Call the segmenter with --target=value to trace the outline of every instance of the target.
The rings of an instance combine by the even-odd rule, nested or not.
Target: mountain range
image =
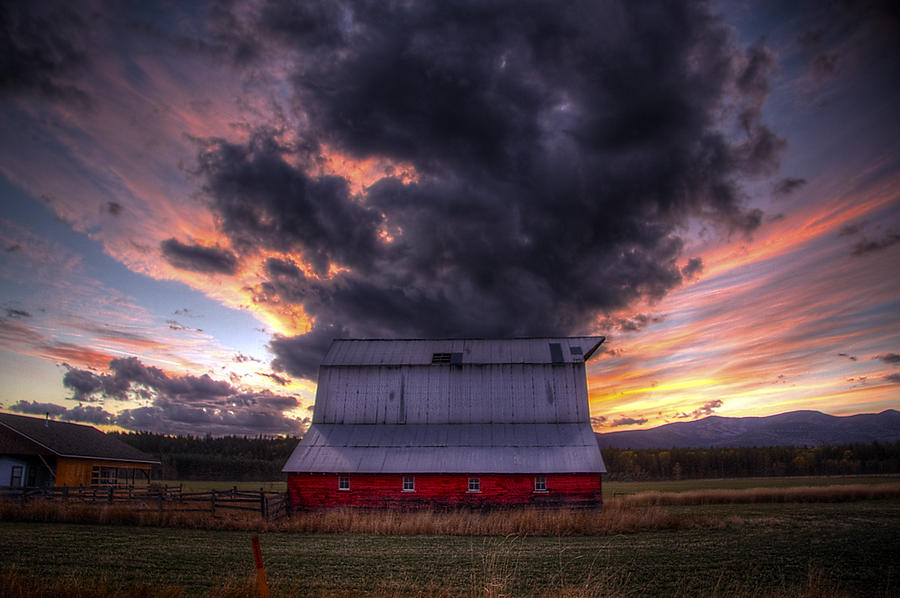
[[[596,434],[600,448],[627,448],[634,449],[653,448],[692,447],[809,446],[880,442],[900,442],[900,411],[891,409],[875,414],[861,414],[849,416],[835,416],[816,411],[793,411],[765,417],[733,417],[711,416],[696,421],[671,423],[645,430],[634,430]]]

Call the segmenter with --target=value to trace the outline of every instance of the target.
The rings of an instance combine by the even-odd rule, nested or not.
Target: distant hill
[[[731,417],[711,416],[696,421],[665,424],[651,429],[604,433],[597,433],[598,442],[601,448],[627,448],[634,449],[692,447],[812,446],[880,442],[900,442],[900,412],[892,409],[876,414],[861,414],[843,417],[829,415],[816,411],[795,411],[764,417]]]

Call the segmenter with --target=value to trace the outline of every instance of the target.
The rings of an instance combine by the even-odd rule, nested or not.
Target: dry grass
[[[503,536],[531,535],[548,536],[603,535],[696,527],[720,528],[740,521],[734,517],[675,515],[658,505],[633,505],[620,500],[608,502],[603,511],[585,510],[539,510],[531,508],[478,512],[464,510],[454,511],[414,511],[410,512],[343,509],[311,513],[299,513],[278,522],[267,522],[256,513],[228,513],[222,514],[139,511],[118,505],[87,505],[37,501],[23,505],[15,503],[0,503],[0,520],[107,524],[174,527],[192,529],[285,532],[315,534],[436,535],[466,536],[470,535]]]
[[[720,528],[744,522],[741,517],[695,513],[671,513],[666,506],[801,502],[837,502],[900,497],[900,483],[879,485],[854,485],[807,487],[703,490],[675,493],[646,492],[606,501],[603,510],[543,510],[528,508],[488,511],[391,511],[348,509],[299,513],[278,522],[267,522],[256,513],[225,511],[214,516],[206,512],[189,512],[142,510],[126,505],[96,505],[35,500],[29,503],[0,502],[0,520],[113,524],[121,525],[174,527],[194,529],[295,532],[314,534],[350,533],[385,535],[479,535],[502,536],[530,535],[549,536],[591,536],[691,528]]]
[[[900,482],[874,485],[870,484],[836,485],[830,486],[805,486],[773,488],[721,489],[663,493],[655,491],[638,493],[621,499],[628,506],[641,506],[654,505],[658,506],[726,504],[783,503],[824,502],[841,502],[900,497]]]

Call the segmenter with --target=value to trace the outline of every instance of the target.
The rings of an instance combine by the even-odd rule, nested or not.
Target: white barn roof
[[[385,473],[408,474],[433,473],[593,473],[606,472],[594,434],[589,425],[573,424],[501,424],[321,425],[313,424],[283,470],[291,472],[346,473]]]
[[[603,337],[503,339],[499,340],[472,339],[450,340],[335,340],[321,365],[312,425],[285,466],[285,472],[449,473],[454,472],[508,473],[604,472],[605,468],[590,423],[584,363],[604,341]]]

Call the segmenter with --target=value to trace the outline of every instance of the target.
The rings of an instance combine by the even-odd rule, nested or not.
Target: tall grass
[[[222,512],[214,516],[205,512],[189,512],[142,510],[125,505],[96,505],[35,500],[25,504],[10,501],[0,502],[0,520],[87,523],[231,530],[246,530],[318,534],[347,533],[386,535],[455,535],[515,536],[520,535],[558,536],[588,535],[593,536],[660,530],[696,528],[720,528],[744,522],[741,517],[698,513],[672,513],[666,506],[748,503],[835,502],[900,497],[900,483],[879,485],[846,485],[842,486],[704,490],[674,493],[645,492],[606,501],[603,510],[545,510],[522,508],[488,511],[411,511],[340,509],[318,512],[302,512],[277,522],[265,521],[259,514],[243,512]]]

